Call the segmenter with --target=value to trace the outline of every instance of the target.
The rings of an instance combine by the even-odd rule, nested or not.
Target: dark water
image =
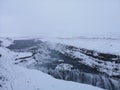
[[[43,42],[39,41],[41,40],[37,41],[33,39],[28,39],[24,40],[14,40],[13,44],[7,47],[8,48],[12,50],[23,49],[24,49],[35,46],[39,45],[39,44]]]

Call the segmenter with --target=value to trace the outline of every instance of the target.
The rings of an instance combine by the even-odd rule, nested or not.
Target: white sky
[[[120,36],[120,0],[0,0],[0,36],[34,36],[38,35],[51,36],[75,36],[94,35],[99,35],[106,34],[104,35],[115,34],[119,34]]]

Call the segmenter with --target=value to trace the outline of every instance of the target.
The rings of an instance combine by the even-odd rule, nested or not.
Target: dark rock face
[[[67,71],[55,70],[49,70],[49,72],[48,73],[56,78],[65,80],[78,82],[81,83],[88,84],[102,88],[109,90],[120,90],[119,83],[120,85],[120,83],[115,80],[111,79],[111,78],[100,74],[96,74],[86,73],[82,71],[80,71],[76,69],[69,71],[65,70]]]
[[[93,50],[89,50],[84,48],[77,48],[73,46],[68,46],[67,44],[66,49],[76,51],[78,51],[86,55],[94,58],[97,59],[101,60],[106,61],[116,62],[120,60],[120,56],[119,55],[115,55],[111,54],[98,52]]]
[[[100,60],[106,61],[110,61],[119,60],[120,58],[120,56],[116,55],[109,54],[101,53],[94,51],[90,50],[82,49],[80,49],[82,53],[83,53],[94,58],[96,58]],[[96,55],[94,55],[95,53],[96,52]]]
[[[68,80],[69,81],[73,81],[81,83],[89,84],[95,86],[109,90],[120,90],[120,74],[118,73],[120,69],[119,66],[119,64],[120,56],[116,55],[101,53],[93,50],[89,50],[66,45],[59,44],[55,45],[58,47],[54,49],[50,47],[49,46],[46,42],[43,42],[39,40],[16,40],[18,41],[14,41],[14,44],[9,46],[8,48],[15,51],[29,52],[33,53],[32,56],[18,58],[15,60],[20,61],[15,64],[17,64],[25,62],[30,59],[32,58],[36,63],[34,63],[31,65],[26,66],[29,68],[34,68],[42,71],[49,74],[58,79]],[[62,63],[73,66],[71,69],[72,70],[60,69],[55,68],[59,65],[64,64]],[[112,69],[107,68],[110,62],[110,64],[114,63]],[[110,71],[116,74],[110,75],[108,72]],[[90,59],[90,61],[92,62],[88,63]],[[76,53],[78,54],[76,57]]]

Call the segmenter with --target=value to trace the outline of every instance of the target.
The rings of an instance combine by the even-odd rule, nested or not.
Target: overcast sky
[[[120,0],[0,0],[0,36],[37,36],[42,35],[47,36],[75,36],[94,35],[99,35],[106,34],[104,35],[115,34],[119,34],[120,36]]]

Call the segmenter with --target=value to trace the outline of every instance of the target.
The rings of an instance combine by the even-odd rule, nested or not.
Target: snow
[[[1,69],[5,68],[4,70],[0,71],[4,75],[8,78],[8,80],[6,84],[6,88],[2,87],[1,89],[0,87],[0,90],[68,90],[66,89],[73,90],[102,90],[102,89],[88,85],[84,84],[77,83],[68,81],[58,80],[40,71],[31,69],[26,69],[28,68],[18,66],[14,64],[14,61],[15,57],[18,53],[16,55],[16,53],[9,50],[3,47],[0,47],[0,54],[2,54],[2,57],[0,59],[0,67]]]
[[[54,68],[57,70],[60,70],[65,71],[63,70],[72,71],[70,70],[74,67],[72,65],[64,63],[62,63],[56,66],[58,67]]]
[[[73,90],[77,90],[82,89],[87,90],[92,89],[92,90],[96,89],[97,90],[102,90],[88,85],[87,86],[83,84],[81,84],[70,82],[65,81],[61,80],[54,79],[54,78],[48,75],[41,72],[39,72],[36,70],[30,70],[20,67],[16,67],[14,68],[18,70],[15,71],[19,71],[15,73],[20,75],[16,77],[18,78],[14,80],[13,85],[14,90],[67,90],[65,89]]]
[[[79,62],[89,66],[93,68],[93,67],[97,68],[98,71],[103,72],[110,76],[119,76],[120,74],[120,64],[118,63],[108,61],[104,61],[100,60],[102,61],[99,60],[86,55],[80,52],[79,49],[74,51],[74,50],[65,49],[64,45],[60,44],[56,44],[55,48],[54,46],[55,50],[57,50],[61,52],[61,53],[66,54],[66,53],[71,57],[82,59],[81,58],[83,59],[79,61]],[[119,69],[117,70],[119,71],[115,71],[115,68]]]
[[[0,41],[2,41],[1,45],[5,47],[6,47],[12,44],[13,42],[13,40],[9,38],[6,38],[0,37]]]
[[[18,55],[15,57],[18,58],[25,57],[32,56],[32,53],[28,52],[18,52]]]
[[[67,38],[69,39],[65,38],[66,39],[62,38],[64,39],[60,38],[45,38],[40,40],[44,41],[48,41],[54,43],[59,43],[69,45],[75,46],[81,48],[85,48],[91,50],[93,50],[104,53],[108,53],[113,54],[120,55],[120,38],[114,38],[116,39],[112,38],[114,39],[104,38],[69,38],[71,39]]]
[[[70,45],[82,48],[84,48],[88,49],[93,50],[104,53],[108,53],[113,54],[120,55],[120,46],[119,48],[120,44],[120,37],[106,37],[100,36],[102,37],[98,36],[100,37],[77,37],[69,38],[71,37],[67,38],[63,38],[49,37],[45,36],[47,37],[42,37],[43,36],[39,37],[15,37],[10,40],[11,39],[1,38],[0,39],[1,40],[3,41],[4,39],[4,43],[2,43],[4,47],[5,45],[6,47],[10,45],[11,43],[12,45],[12,40],[23,40],[24,39],[34,39],[39,40],[46,41],[54,43],[59,43],[63,44]]]

